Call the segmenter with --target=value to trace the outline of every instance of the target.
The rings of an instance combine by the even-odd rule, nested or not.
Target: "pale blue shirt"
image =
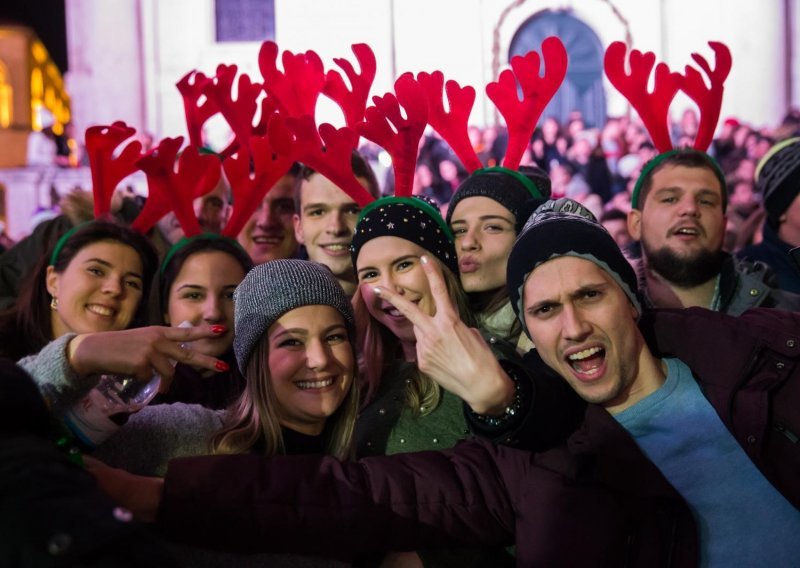
[[[800,567],[800,512],[775,489],[751,461],[701,391],[689,368],[678,359],[665,359],[668,369],[665,383],[659,390],[614,417],[635,439],[638,445],[688,503],[698,524],[700,535],[701,565],[713,567],[750,566]]]

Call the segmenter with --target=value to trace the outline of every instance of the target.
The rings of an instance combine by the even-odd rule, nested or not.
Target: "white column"
[[[146,125],[138,0],[65,0],[69,66],[66,81],[71,100],[73,119],[78,133],[83,133],[89,125],[122,120],[141,131]]]

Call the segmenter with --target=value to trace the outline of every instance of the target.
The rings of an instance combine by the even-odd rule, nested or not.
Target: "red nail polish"
[[[224,325],[217,324],[213,325],[212,325],[210,329],[214,333],[220,334],[225,332],[226,331],[226,327]]]
[[[229,365],[222,361],[217,361],[215,365],[216,369],[219,371],[228,371],[229,369]]]

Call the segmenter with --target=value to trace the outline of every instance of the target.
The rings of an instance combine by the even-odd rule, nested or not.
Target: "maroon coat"
[[[687,505],[621,426],[602,407],[588,405],[581,425],[562,446],[536,454],[476,440],[462,443],[453,450],[370,458],[345,465],[324,457],[278,458],[270,460],[248,455],[176,460],[170,463],[159,521],[170,537],[233,550],[262,550],[344,554],[444,546],[488,546],[515,542],[519,566],[695,566],[698,558],[697,529]],[[793,505],[800,509],[800,445],[792,438],[800,429],[800,317],[761,309],[736,318],[697,309],[656,313],[641,324],[656,352],[678,355],[692,368],[707,397],[756,465]]]

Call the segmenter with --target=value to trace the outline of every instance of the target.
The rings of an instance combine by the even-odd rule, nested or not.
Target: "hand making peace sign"
[[[438,264],[430,262],[425,255],[420,260],[428,281],[436,310],[433,316],[427,315],[415,304],[396,292],[384,287],[374,287],[373,291],[393,305],[412,323],[416,339],[417,362],[419,369],[447,390],[457,395],[479,414],[500,415],[513,399],[515,390],[513,382],[504,371],[477,329],[467,327],[460,318],[447,291],[445,282]]]

